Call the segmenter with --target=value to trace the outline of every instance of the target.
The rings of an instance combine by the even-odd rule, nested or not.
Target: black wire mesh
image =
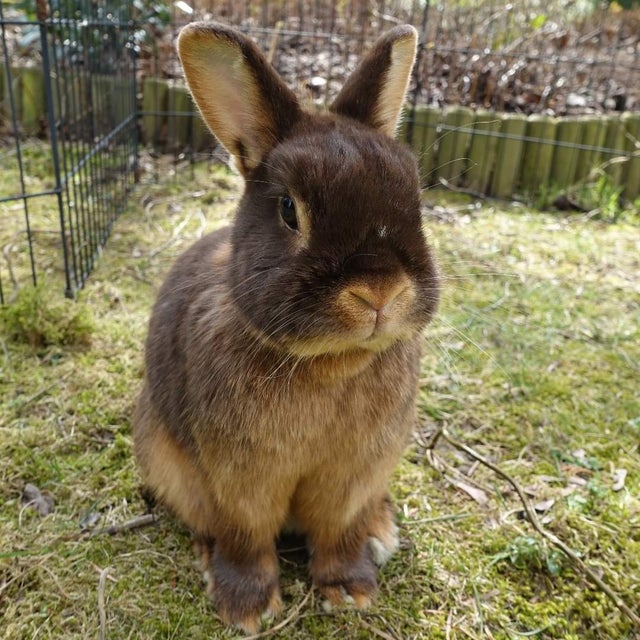
[[[424,54],[421,67],[419,103],[440,105],[453,104],[524,113],[545,113],[559,116],[640,109],[640,12],[619,12],[609,3],[596,0],[560,1],[522,0],[510,3],[481,1],[460,3],[442,1],[427,3],[428,18],[424,35]]]
[[[62,276],[66,294],[71,297],[85,282],[116,218],[125,205],[127,194],[135,182],[137,149],[134,23],[131,3],[98,3],[87,0],[40,0],[32,11],[17,11],[13,5],[0,1],[0,29],[4,75],[3,116],[0,120],[3,156],[17,178],[17,185],[5,180],[1,187],[3,262],[0,272],[0,302],[11,299],[27,279],[34,283]],[[48,138],[49,150],[43,159],[42,144],[33,144],[33,136]],[[41,172],[48,177],[44,180],[36,179]]]

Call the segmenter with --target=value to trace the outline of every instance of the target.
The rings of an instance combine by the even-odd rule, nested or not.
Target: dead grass
[[[637,393],[640,376],[640,227],[482,205],[428,193],[437,208],[425,218],[443,269],[446,290],[440,317],[426,334],[420,402],[421,424],[414,443],[395,472],[393,487],[399,510],[403,548],[382,572],[380,595],[372,611],[325,613],[309,589],[305,567],[287,557],[282,562],[287,625],[270,635],[275,638],[462,638],[628,639],[639,637],[628,620],[526,524],[520,502],[508,483],[444,441],[431,452],[424,443],[440,425],[498,465],[524,487],[544,526],[565,541],[635,609],[640,601],[640,400]],[[185,172],[173,183],[148,187],[120,221],[78,304],[94,320],[89,344],[28,345],[2,337],[0,355],[0,629],[5,640],[28,638],[231,638],[236,634],[222,628],[206,598],[193,561],[188,531],[163,512],[155,525],[108,535],[93,535],[102,528],[128,521],[146,512],[131,451],[130,414],[141,377],[143,338],[156,287],[176,255],[206,230],[225,222],[233,208],[237,181],[223,170],[201,167],[192,181]],[[27,482],[53,498],[53,510],[44,516],[20,500]]]

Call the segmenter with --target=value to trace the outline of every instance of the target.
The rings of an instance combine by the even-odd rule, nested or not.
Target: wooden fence
[[[408,111],[400,135],[410,143],[419,159],[425,186],[444,182],[460,188],[505,199],[517,194],[538,194],[542,188],[564,189],[587,179],[599,167],[630,201],[640,196],[640,112],[606,115],[555,118],[536,115],[530,116],[474,110],[459,107],[439,108],[417,107]],[[192,103],[185,87],[181,83],[149,78],[142,83],[141,131],[143,141],[168,152],[188,147],[196,151],[211,147],[212,138],[198,116],[194,117]],[[37,68],[15,69],[11,76],[16,111],[25,133],[38,133],[44,121],[44,92],[41,72]],[[118,96],[122,89],[115,78],[92,76],[89,87],[78,93],[97,101],[110,100],[109,112],[118,116]],[[7,81],[0,66],[0,99],[6,107],[0,111],[0,118],[7,117]]]
[[[529,116],[456,108],[441,109],[417,107],[411,117],[413,126],[405,125],[404,131],[419,158],[424,184],[431,185],[443,182],[472,191],[506,199],[515,194],[538,194],[542,188],[556,188],[560,190],[594,178],[601,171],[609,177],[611,184],[621,188],[625,198],[632,200],[640,196],[640,112],[629,112],[615,115],[577,116],[557,118],[535,115]]]

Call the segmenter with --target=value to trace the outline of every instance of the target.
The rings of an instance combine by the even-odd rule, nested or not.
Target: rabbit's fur
[[[307,114],[249,38],[216,23],[192,23],[180,33],[179,50],[189,87],[207,124],[232,154],[247,183],[233,225],[202,238],[178,259],[161,289],[152,314],[146,348],[146,380],[134,417],[135,450],[146,486],[194,531],[206,564],[210,593],[223,619],[251,632],[258,627],[261,614],[280,610],[275,537],[290,523],[307,536],[312,581],[331,604],[349,601],[364,607],[376,591],[375,561],[383,561],[398,546],[393,511],[386,491],[389,477],[408,440],[413,423],[422,330],[434,312],[439,294],[436,270],[422,230],[416,161],[407,149],[392,139],[414,58],[416,37],[413,27],[397,27],[381,38],[351,77],[327,114]]]

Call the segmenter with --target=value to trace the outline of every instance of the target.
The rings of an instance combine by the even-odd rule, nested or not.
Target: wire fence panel
[[[61,198],[64,210],[62,220],[68,269],[71,276],[67,291],[82,286],[92,269],[96,257],[107,238],[114,221],[125,206],[127,194],[135,182],[137,150],[135,46],[132,39],[132,6],[126,3],[112,3],[76,2],[68,0],[46,20],[50,48],[53,109],[55,126],[52,130],[52,143],[55,157],[59,148]]]
[[[434,105],[453,104],[530,114],[537,113],[559,116],[640,109],[640,84],[639,13],[635,12],[618,12],[609,7],[609,3],[586,0],[581,2],[526,0],[510,3],[477,0],[464,2],[427,2],[427,16],[418,92],[420,103]]]
[[[135,182],[137,155],[136,99],[134,26],[130,3],[97,3],[86,0],[68,0],[45,2],[40,0],[31,11],[17,11],[12,4],[0,2],[0,28],[3,76],[3,106],[0,124],[2,139],[4,180],[0,181],[0,204],[2,211],[3,264],[0,270],[0,302],[11,299],[26,279],[37,285],[39,278],[63,276],[66,295],[72,296],[85,282],[116,218],[125,205],[127,194]],[[33,140],[39,136],[48,140],[47,151]]]

